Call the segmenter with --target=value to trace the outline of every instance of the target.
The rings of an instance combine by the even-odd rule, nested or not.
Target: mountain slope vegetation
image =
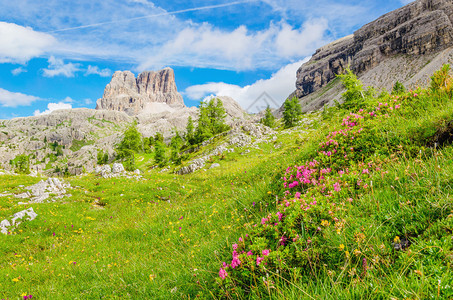
[[[219,163],[220,167],[201,170],[182,176],[147,167],[152,157],[146,153],[136,154],[135,160],[139,169],[145,171],[143,177],[104,178],[94,175],[64,178],[72,185],[71,196],[54,202],[19,205],[15,196],[41,179],[24,175],[1,175],[0,192],[0,220],[31,206],[38,215],[34,221],[24,223],[9,235],[0,235],[0,298],[11,299],[32,295],[38,299],[125,299],[129,298],[180,299],[206,298],[225,299],[445,299],[453,297],[453,201],[453,148],[451,144],[453,111],[453,81],[447,66],[434,74],[430,88],[405,91],[398,87],[392,95],[363,88],[351,72],[342,77],[347,89],[342,105],[326,109],[321,113],[303,115],[303,124],[285,130],[281,124],[272,142],[264,141],[253,147],[237,148],[234,152],[211,156],[209,163]],[[220,135],[216,143],[227,137]]]

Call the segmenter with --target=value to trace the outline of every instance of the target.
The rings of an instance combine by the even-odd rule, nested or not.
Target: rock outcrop
[[[0,232],[4,234],[10,234],[24,221],[30,221],[34,220],[37,216],[32,207],[28,209],[15,213],[11,218],[11,220],[6,219],[1,221],[0,224]]]
[[[123,111],[130,115],[136,115],[145,112],[159,112],[169,110],[173,107],[185,107],[182,96],[178,93],[175,81],[174,71],[170,68],[166,68],[157,72],[151,71],[146,71],[139,74],[137,79],[131,71],[118,71],[113,74],[111,82],[105,87],[103,98],[97,100],[96,110],[106,110]]]
[[[453,1],[441,0],[419,0],[382,16],[376,20],[362,27],[351,35],[336,41],[317,50],[310,61],[301,66],[297,72],[296,91],[293,95],[301,99],[302,105],[309,106],[313,109],[318,108],[332,100],[333,93],[313,98],[308,101],[305,97],[319,90],[328,84],[349,65],[352,70],[367,85],[372,85],[387,89],[397,80],[407,84],[418,84],[423,83],[423,79],[432,74],[420,74],[426,65],[436,60],[438,54],[443,56],[443,62],[448,62],[451,57],[450,47],[453,46]],[[383,74],[386,70],[397,74],[390,76]]]

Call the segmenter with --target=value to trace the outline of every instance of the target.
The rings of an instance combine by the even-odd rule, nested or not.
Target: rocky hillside
[[[98,149],[104,149],[113,156],[113,146],[119,142],[120,135],[134,119],[123,112],[107,111],[99,111],[81,108],[68,110],[59,110],[47,115],[37,116],[0,121],[0,168],[7,170],[11,169],[10,161],[23,154],[30,156],[31,170],[40,172],[58,167],[64,171],[67,166],[71,174],[79,174],[85,171],[93,171]]]
[[[317,109],[338,99],[342,89],[340,84],[334,79],[348,66],[355,72],[365,85],[389,90],[397,80],[409,87],[420,85],[425,85],[429,76],[443,64],[452,61],[453,53],[453,5],[451,1],[443,0],[418,0],[385,15],[359,29],[352,35],[342,38],[317,50],[310,61],[301,66],[297,72],[296,91],[291,95],[299,98],[305,111]]]
[[[103,98],[99,99],[95,110],[84,108],[54,111],[50,114],[9,120],[0,120],[0,169],[11,170],[13,166],[9,163],[20,155],[27,155],[30,159],[30,169],[35,172],[68,172],[72,174],[79,174],[93,171],[96,166],[98,148],[108,153],[110,159],[114,158],[114,149],[116,144],[120,142],[123,133],[134,121],[144,137],[154,136],[157,132],[162,133],[167,140],[173,135],[175,127],[182,134],[185,130],[189,116],[196,122],[198,115],[198,107],[185,107],[181,95],[177,92],[173,70],[167,68],[156,72],[149,71],[139,74],[137,78],[130,71],[120,72],[115,72],[110,83],[106,86]],[[231,125],[239,121],[244,121],[250,118],[235,100],[228,97],[219,97],[222,101],[227,114],[226,122]]]

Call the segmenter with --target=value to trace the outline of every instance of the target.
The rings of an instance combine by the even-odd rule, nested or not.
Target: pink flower
[[[262,225],[266,225],[264,224],[269,220],[266,218],[262,218],[261,223]]]
[[[301,193],[300,192],[296,192],[295,197],[295,198],[299,199],[301,195]],[[310,182],[310,181],[309,180],[309,182]]]
[[[232,245],[233,250],[237,250],[238,246],[236,243]]]
[[[367,169],[365,169],[361,172],[364,174],[369,174],[369,170]]]
[[[247,256],[252,256],[253,255],[252,251],[248,251],[247,254]]]
[[[334,190],[337,192],[341,191],[340,185],[337,181],[334,185]]]
[[[243,242],[243,238],[241,237],[239,237],[238,241],[241,242]]]
[[[266,249],[262,251],[262,255],[264,256],[268,256],[270,252],[270,250]]]
[[[256,260],[257,267],[258,265],[259,267],[260,263],[265,259],[263,258],[258,256]]]
[[[233,269],[241,264],[241,262],[238,257],[234,257],[231,263],[231,266]]]
[[[224,268],[227,268],[228,267],[228,263],[227,265],[224,261],[222,264]]]
[[[283,216],[284,215],[280,212],[277,212],[277,214],[279,221],[281,221]]]
[[[284,246],[286,241],[287,241],[287,238],[284,236],[282,236],[279,241],[280,243],[280,245]]]
[[[221,279],[225,279],[228,275],[226,271],[222,268],[219,270],[219,276]]]

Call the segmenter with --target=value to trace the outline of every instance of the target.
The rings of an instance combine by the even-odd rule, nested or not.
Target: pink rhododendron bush
[[[393,167],[401,164],[407,159],[431,159],[436,156],[436,150],[425,148],[426,141],[433,134],[420,131],[417,126],[407,127],[405,123],[416,117],[422,105],[439,106],[445,99],[446,90],[417,90],[398,95],[385,94],[357,101],[356,109],[346,112],[340,109],[335,112],[342,117],[328,120],[335,123],[316,146],[316,150],[302,157],[302,163],[287,167],[278,181],[278,191],[274,191],[266,200],[266,204],[272,208],[265,211],[256,204],[250,208],[263,216],[255,223],[245,224],[246,232],[231,247],[231,253],[219,267],[218,280],[223,296],[230,297],[245,294],[258,296],[269,295],[285,286],[307,283],[325,277],[341,286],[348,286],[355,283],[374,282],[364,288],[374,292],[377,283],[376,278],[389,276],[396,268],[400,268],[402,277],[421,268],[408,262],[424,251],[426,241],[420,242],[434,225],[449,213],[451,202],[443,207],[422,201],[423,194],[429,186],[421,186],[409,193],[404,189],[412,187],[403,184]],[[431,245],[432,255],[438,259],[436,275],[432,275],[432,281],[435,285],[448,265],[441,263],[446,254]],[[452,287],[446,289],[445,295],[453,295]],[[409,166],[405,173],[410,173]]]

